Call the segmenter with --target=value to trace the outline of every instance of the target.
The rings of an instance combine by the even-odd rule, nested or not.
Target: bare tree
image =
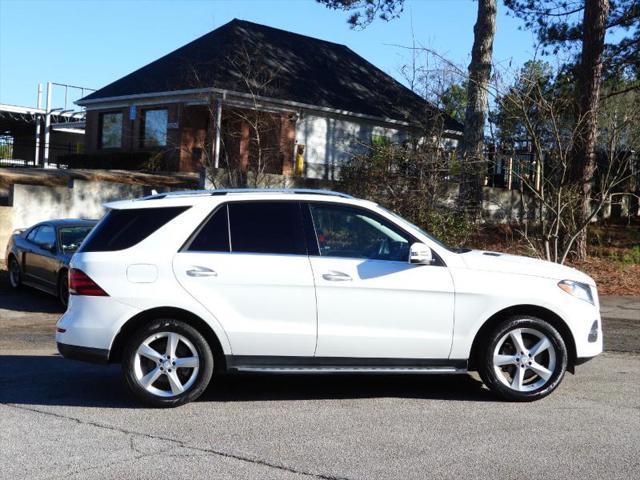
[[[588,199],[590,207],[589,216],[582,217],[584,192],[582,183],[574,181],[572,177],[574,141],[585,133],[583,118],[573,118],[573,98],[562,91],[562,82],[548,82],[541,79],[540,70],[530,68],[516,79],[517,88],[512,88],[497,100],[507,120],[518,125],[520,130],[532,143],[536,160],[539,165],[538,175],[533,177],[525,172],[513,172],[522,183],[524,192],[531,203],[533,215],[531,229],[528,222],[521,224],[520,232],[535,252],[541,257],[553,262],[564,263],[570,254],[576,250],[577,239],[583,234],[613,196],[618,195],[619,187],[629,182],[633,174],[632,165],[635,153],[640,145],[638,131],[640,101],[637,95],[602,106],[598,132],[601,140],[593,154],[598,157],[599,167],[594,189],[590,189]]]
[[[493,45],[496,27],[496,19],[497,7],[496,0],[478,0],[478,7],[477,20],[474,29],[474,41],[467,85],[467,104],[464,123],[464,133],[460,148],[462,167],[460,189],[460,202],[474,217],[479,218],[482,204],[482,189],[486,165],[484,151],[484,134],[487,117],[488,105],[488,95],[491,72]]]

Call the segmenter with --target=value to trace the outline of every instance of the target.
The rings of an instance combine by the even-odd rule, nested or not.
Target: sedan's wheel
[[[144,327],[135,334],[126,346],[123,361],[123,372],[128,386],[137,397],[146,403],[155,406],[169,407],[181,405],[197,398],[203,392],[210,380],[213,370],[213,356],[210,348],[203,336],[195,329],[186,323],[175,320],[161,320]]]
[[[20,267],[16,259],[12,256],[9,262],[9,279],[11,287],[15,288],[19,288],[22,283],[21,272]]]
[[[567,362],[567,350],[561,335],[549,323],[537,318],[519,316],[510,319],[496,328],[489,334],[480,367],[480,374],[489,388],[503,397],[510,400],[530,401],[542,398],[552,392],[560,383],[566,370]]]
[[[59,274],[58,285],[58,297],[62,306],[66,308],[68,304],[69,297],[68,278],[66,270],[64,270]]]

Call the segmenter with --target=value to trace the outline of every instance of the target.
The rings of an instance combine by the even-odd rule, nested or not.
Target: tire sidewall
[[[123,376],[128,387],[138,399],[149,406],[158,407],[175,407],[197,399],[204,391],[210,382],[214,369],[214,361],[211,349],[203,335],[197,330],[185,322],[172,319],[160,319],[152,322],[137,330],[127,343],[123,352],[122,363]],[[135,377],[134,368],[135,354],[140,344],[150,336],[160,332],[174,332],[184,336],[193,344],[201,361],[198,373],[195,381],[189,389],[181,394],[171,397],[159,397],[152,394],[139,385]]]
[[[14,256],[11,256],[9,262],[9,283],[12,288],[17,289],[21,287],[22,283],[22,272],[19,264],[17,260]],[[18,278],[15,284],[12,278],[12,274],[11,272],[13,268],[17,269]]]
[[[510,318],[493,329],[486,339],[486,348],[481,357],[481,376],[483,380],[491,390],[507,400],[516,401],[531,401],[540,399],[550,394],[561,382],[566,371],[568,358],[566,345],[559,332],[549,323],[536,317],[519,315]],[[529,328],[537,330],[545,334],[555,349],[556,355],[556,366],[550,380],[538,389],[528,392],[520,392],[512,390],[501,382],[494,370],[493,359],[493,354],[499,340],[507,333],[515,328]]]
[[[64,269],[59,272],[58,277],[58,288],[57,286],[59,300],[63,307],[67,308],[68,306],[69,297],[68,280],[67,271],[68,270]],[[66,287],[63,292],[63,287],[65,284],[66,281]]]

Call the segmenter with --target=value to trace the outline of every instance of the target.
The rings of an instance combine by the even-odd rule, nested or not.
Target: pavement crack
[[[33,412],[57,418],[72,421],[78,424],[122,433],[131,436],[130,448],[134,451],[140,451],[133,445],[133,436],[137,436],[159,441],[168,442],[184,449],[248,463],[321,480],[350,480],[349,478],[327,474],[317,473],[303,470],[288,466],[284,464],[262,459],[255,457],[223,451],[212,448],[200,447],[189,445],[186,442],[168,437],[129,430],[119,427],[81,419],[75,417],[53,412],[44,411],[39,409],[10,403],[1,403],[1,405],[20,410]],[[77,472],[73,472],[67,475],[73,475],[84,471],[111,466],[111,464],[94,467]],[[154,455],[161,452],[153,452],[151,453],[145,453],[133,459]],[[121,463],[132,459],[126,459],[112,464]]]

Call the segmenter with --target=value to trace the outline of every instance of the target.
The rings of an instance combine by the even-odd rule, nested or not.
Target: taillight
[[[69,293],[73,295],[96,296],[108,296],[108,294],[87,275],[83,271],[76,269],[71,269],[69,273]]]

